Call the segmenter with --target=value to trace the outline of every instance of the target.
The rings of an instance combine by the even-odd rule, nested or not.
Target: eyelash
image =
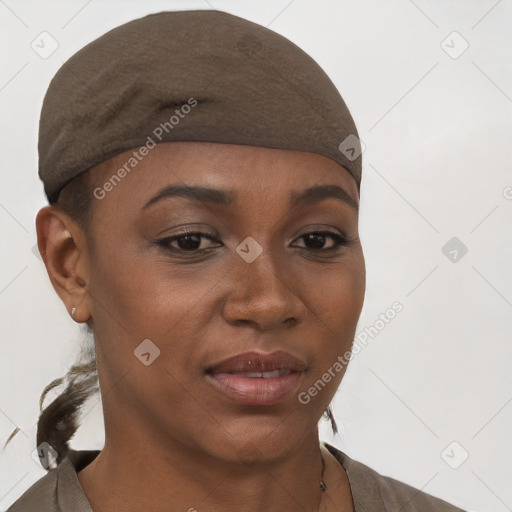
[[[157,245],[161,246],[166,250],[173,252],[179,252],[183,254],[196,254],[216,248],[214,247],[203,249],[194,249],[188,250],[172,247],[169,245],[174,241],[187,236],[197,236],[201,238],[205,238],[212,241],[218,241],[217,235],[196,231],[185,231],[157,241]],[[323,230],[318,231],[310,231],[301,235],[298,239],[304,238],[309,235],[320,235],[326,237],[330,237],[334,240],[335,245],[326,249],[313,249],[306,247],[300,247],[299,249],[312,251],[314,253],[321,253],[337,251],[342,247],[346,247],[355,243],[355,241],[345,235],[341,235],[334,232]]]

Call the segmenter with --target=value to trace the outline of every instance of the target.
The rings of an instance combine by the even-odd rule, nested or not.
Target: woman
[[[249,511],[453,511],[462,510],[372,470],[319,439],[317,424],[323,413],[332,419],[328,406],[341,381],[364,300],[366,267],[358,233],[358,211],[361,174],[361,148],[353,119],[334,85],[316,63],[293,43],[266,28],[217,10],[156,13],[115,28],[78,52],[56,74],[45,97],[40,122],[39,171],[50,205],[40,209],[36,219],[38,246],[54,288],[76,322],[84,323],[94,336],[95,358],[88,364],[71,368],[68,389],[45,409],[39,420],[37,442],[42,464],[50,471],[12,505],[8,512],[37,511]],[[77,427],[76,416],[85,399],[95,390],[99,378],[105,421],[105,447],[100,451],[74,451],[67,446]]]

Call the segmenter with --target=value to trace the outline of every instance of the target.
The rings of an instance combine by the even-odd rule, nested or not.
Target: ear
[[[71,314],[72,308],[77,307],[73,319],[78,322],[86,322],[90,317],[90,304],[87,286],[89,279],[89,255],[85,234],[72,219],[58,207],[53,205],[43,207],[36,216],[37,245],[48,273],[51,282],[55,290],[65,305],[67,310]]]

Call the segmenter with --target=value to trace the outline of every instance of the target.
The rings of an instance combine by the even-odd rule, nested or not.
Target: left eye
[[[299,237],[298,239],[304,239],[305,243],[311,245],[304,247],[307,249],[311,249],[314,251],[322,250],[325,251],[334,250],[341,246],[349,245],[350,241],[345,237],[336,233],[328,231],[313,231],[305,234]],[[329,238],[335,242],[331,247],[323,247],[327,238]]]

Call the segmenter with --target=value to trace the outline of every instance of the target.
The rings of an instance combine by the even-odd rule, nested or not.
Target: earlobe
[[[83,266],[79,264],[83,258],[87,256],[83,240],[80,235],[78,226],[59,208],[55,206],[46,206],[39,211],[36,218],[37,243],[51,282],[55,290],[65,305],[67,310],[72,312],[72,318],[76,321],[86,321],[87,319],[79,319],[75,318],[78,306],[84,301],[87,291],[85,287],[88,277],[79,275]],[[81,313],[83,314],[88,307],[83,307]]]

